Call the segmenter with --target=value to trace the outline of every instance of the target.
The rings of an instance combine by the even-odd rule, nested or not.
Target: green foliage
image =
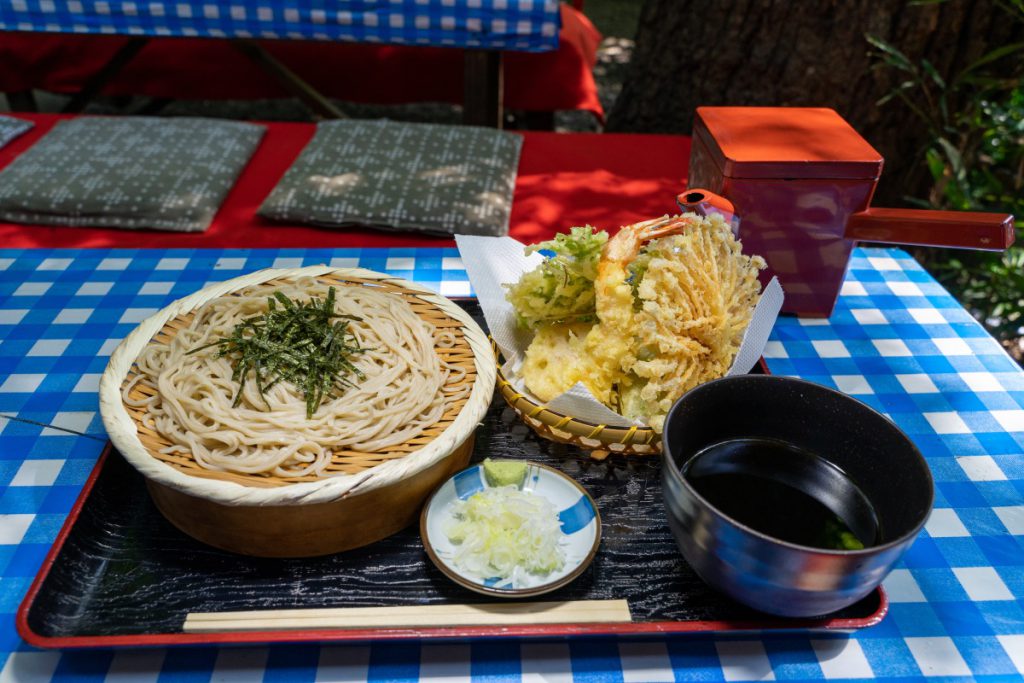
[[[1024,41],[997,47],[946,80],[928,60],[913,61],[897,47],[875,36],[867,36],[878,68],[893,69],[903,80],[878,102],[879,106],[896,99],[908,107],[928,130],[929,142],[921,152],[921,162],[926,165],[934,184],[928,197],[907,198],[912,204],[931,208],[1012,213],[1017,217],[1018,241],[1022,241],[1024,210]],[[998,338],[1005,341],[1024,335],[1024,246],[1015,246],[1003,254],[941,249],[920,249],[915,256]],[[1024,22],[1024,0],[1005,0],[995,4],[1009,21]],[[918,0],[910,5],[935,4],[946,0]]]
[[[639,0],[585,0],[582,7],[584,13],[604,36],[631,39],[635,37],[643,2]]]

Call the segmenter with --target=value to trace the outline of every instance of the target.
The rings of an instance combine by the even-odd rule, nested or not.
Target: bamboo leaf
[[[954,174],[958,176],[963,174],[964,170],[963,158],[960,152],[949,140],[944,137],[939,137],[936,142],[941,146],[947,157],[953,170]]]
[[[940,89],[945,90],[946,88],[946,84],[944,80],[930,61],[926,59],[922,59],[921,62],[922,67],[925,72],[936,84]]]
[[[1018,52],[1024,51],[1024,42],[1019,42],[1000,47],[989,52],[968,66],[961,72],[957,80],[961,80],[965,77],[981,67]]]
[[[918,81],[908,80],[903,82],[881,98],[876,101],[876,105],[881,106],[893,99],[900,96],[901,91],[904,91],[912,89],[918,85]]]
[[[879,37],[871,34],[865,34],[865,39],[873,46],[882,53],[883,58],[894,66],[911,73],[917,73],[917,69],[908,57],[896,47]]]

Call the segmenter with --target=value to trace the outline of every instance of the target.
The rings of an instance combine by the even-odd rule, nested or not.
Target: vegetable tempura
[[[757,274],[766,264],[760,256],[744,256],[728,225],[719,216],[705,217],[688,214],[679,217],[658,219],[625,227],[609,241],[587,228],[574,228],[570,234],[528,249],[558,247],[557,254],[523,277],[508,295],[521,321],[537,331],[527,353],[522,373],[528,389],[546,402],[582,381],[599,400],[628,417],[639,418],[659,432],[668,410],[677,398],[698,384],[724,375],[732,363],[761,292]],[[527,283],[556,280],[561,271],[564,283],[545,290]],[[559,291],[554,297],[524,296],[527,291]],[[576,298],[572,307],[564,297],[570,286]],[[602,244],[595,264],[595,239]]]

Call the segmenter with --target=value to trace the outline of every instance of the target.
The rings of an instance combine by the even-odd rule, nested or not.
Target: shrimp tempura
[[[723,376],[731,365],[753,313],[760,291],[757,273],[767,265],[760,256],[744,256],[728,225],[718,216],[702,221],[699,227],[652,242],[646,248],[650,261],[637,289],[640,309],[635,318],[635,358],[627,369],[637,380],[629,384],[622,405],[646,420],[656,431],[660,431],[666,414],[677,398],[699,384]]]

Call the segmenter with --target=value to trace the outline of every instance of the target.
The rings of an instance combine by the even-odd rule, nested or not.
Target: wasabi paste
[[[489,486],[493,487],[510,486],[521,487],[526,478],[527,470],[527,463],[511,460],[493,460],[486,458],[483,463],[484,478]]]

